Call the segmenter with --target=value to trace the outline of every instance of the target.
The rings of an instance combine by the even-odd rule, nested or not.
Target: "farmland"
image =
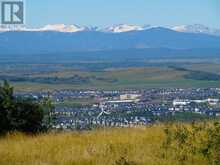
[[[137,63],[135,66],[128,63],[127,67],[122,63],[90,62],[81,62],[79,63],[46,64],[19,64],[15,65],[11,64],[5,64],[1,66],[0,77],[1,80],[5,79],[9,80],[18,91],[39,91],[59,89],[107,89],[105,90],[124,89],[158,88],[184,87],[182,88],[203,87],[220,87],[220,75],[219,77],[220,68],[218,64],[206,63],[188,63],[184,62],[170,63],[165,62],[157,63]],[[184,69],[178,69],[177,66]]]

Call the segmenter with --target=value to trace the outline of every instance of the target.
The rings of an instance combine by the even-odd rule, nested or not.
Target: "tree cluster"
[[[37,133],[41,131],[46,127],[44,123],[45,114],[43,104],[39,101],[29,98],[15,97],[13,91],[13,87],[10,86],[8,82],[5,81],[2,86],[0,83],[0,134],[4,134],[8,132],[16,131],[28,133]]]

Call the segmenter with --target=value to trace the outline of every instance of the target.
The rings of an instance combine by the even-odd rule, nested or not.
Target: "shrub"
[[[190,125],[179,124],[175,124],[171,126],[167,126],[165,130],[164,130],[166,137],[166,139],[163,144],[163,148],[165,149],[165,155],[168,153],[174,154],[176,158],[181,164],[185,164],[190,160],[187,160],[197,156],[202,157],[210,163],[208,164],[216,165],[220,165],[220,123],[218,122],[204,122],[202,123],[193,123],[189,126]]]

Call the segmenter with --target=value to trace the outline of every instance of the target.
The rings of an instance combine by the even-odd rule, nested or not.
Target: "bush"
[[[30,99],[18,98],[14,97],[13,93],[13,89],[9,84],[9,83],[5,81],[3,85],[0,85],[0,134],[2,134],[13,131],[19,131],[27,133],[36,133],[42,130],[43,129],[43,125],[44,113],[43,108],[40,103],[39,104],[36,100]]]
[[[205,122],[201,123],[192,123],[192,125],[191,126],[182,124],[175,124],[170,126],[170,125],[164,130],[166,135],[166,139],[163,144],[163,149],[164,147],[165,151],[164,155],[175,155],[175,159],[181,163],[179,164],[186,164],[194,157],[201,157],[205,160],[210,164],[215,165],[220,165],[220,123],[218,122],[213,122],[206,123],[208,122]]]

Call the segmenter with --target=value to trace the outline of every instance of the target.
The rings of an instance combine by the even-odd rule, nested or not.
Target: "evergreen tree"
[[[36,100],[29,98],[21,98],[23,97],[18,98],[14,96],[13,91],[13,87],[11,87],[7,81],[4,81],[3,85],[0,85],[0,134],[2,134],[13,131],[19,131],[29,133],[36,133],[42,131],[46,124],[46,128],[50,127],[52,123],[51,112],[53,108],[52,103],[49,99],[45,99],[42,103],[37,100]],[[48,122],[44,123],[44,116],[48,116],[46,114],[50,115],[49,116]]]

